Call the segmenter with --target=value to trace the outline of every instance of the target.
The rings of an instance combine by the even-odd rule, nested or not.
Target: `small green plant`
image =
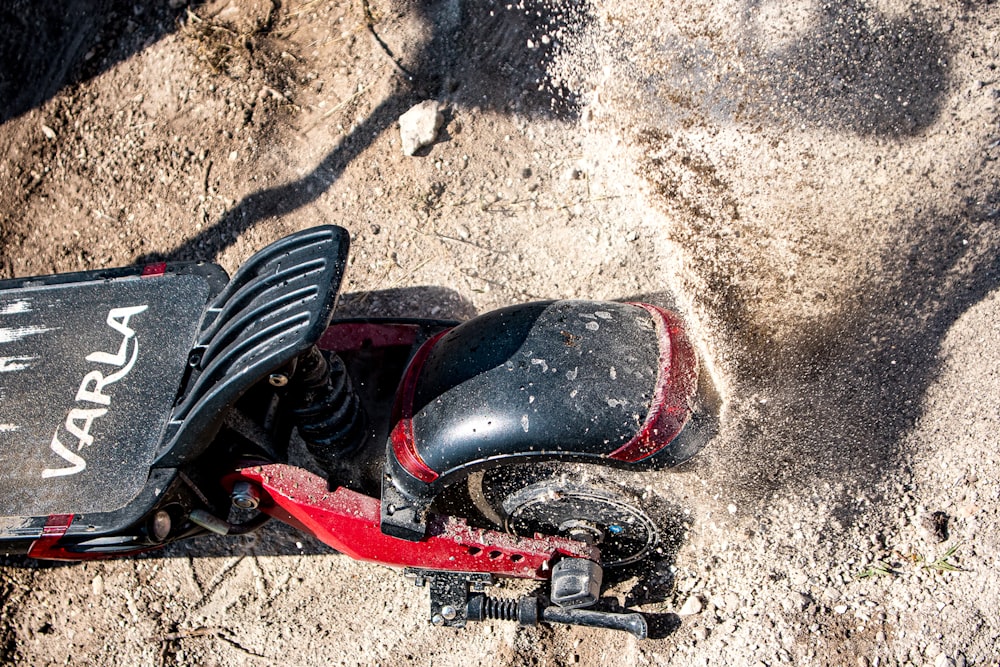
[[[855,578],[864,579],[886,576],[893,576],[899,573],[893,567],[884,561],[877,561],[872,566],[857,573]]]
[[[946,571],[955,572],[962,571],[962,568],[950,561],[960,547],[962,543],[957,543],[951,547],[941,556],[934,561],[923,565],[924,568],[931,569],[938,571]]]

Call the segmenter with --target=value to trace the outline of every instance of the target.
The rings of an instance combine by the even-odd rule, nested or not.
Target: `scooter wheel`
[[[507,466],[472,475],[469,479],[469,495],[485,517],[509,533],[528,537],[540,534],[566,537],[599,546],[602,564],[606,568],[620,567],[655,557],[663,540],[661,525],[653,518],[656,514],[649,499],[644,500],[613,479],[615,471],[593,466],[563,465]]]

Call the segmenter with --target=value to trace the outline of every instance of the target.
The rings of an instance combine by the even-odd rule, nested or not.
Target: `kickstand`
[[[407,567],[403,573],[419,587],[429,586],[431,623],[438,626],[465,627],[469,621],[503,620],[516,621],[523,626],[534,626],[541,622],[575,625],[625,631],[640,639],[648,636],[648,624],[641,613],[616,613],[576,608],[566,608],[550,604],[545,597],[523,596],[517,599],[494,598],[486,594],[486,588],[494,583],[494,577],[487,573],[469,573],[434,571]]]

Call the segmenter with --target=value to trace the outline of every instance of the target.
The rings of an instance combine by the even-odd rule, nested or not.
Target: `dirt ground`
[[[526,629],[491,623],[456,631],[428,625],[426,595],[389,569],[348,561],[288,529],[269,527],[258,536],[180,546],[150,558],[52,567],[10,557],[0,567],[0,653],[7,664],[175,665],[261,664],[320,665],[1000,665],[1000,377],[1000,5],[990,0],[783,0],[436,0],[216,0],[212,2],[85,0],[57,4],[4,0],[0,5],[0,216],[4,277],[82,270],[162,259],[212,259],[231,271],[256,250],[294,230],[335,222],[351,231],[352,252],[341,312],[456,317],[537,298],[635,298],[674,303],[686,319],[727,402],[721,434],[684,469],[648,476],[643,491],[683,507],[688,523],[674,557],[620,582],[610,593],[657,618],[653,640],[576,628]],[[411,158],[402,155],[396,119],[425,98],[447,105],[439,142]],[[948,518],[944,535],[928,528],[934,511]]]

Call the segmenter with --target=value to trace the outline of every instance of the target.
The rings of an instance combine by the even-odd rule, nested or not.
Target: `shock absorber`
[[[295,386],[290,397],[292,405],[290,413],[310,452],[326,470],[335,469],[337,462],[364,443],[366,418],[343,361],[334,353],[328,357],[315,346],[299,358],[294,378]]]

